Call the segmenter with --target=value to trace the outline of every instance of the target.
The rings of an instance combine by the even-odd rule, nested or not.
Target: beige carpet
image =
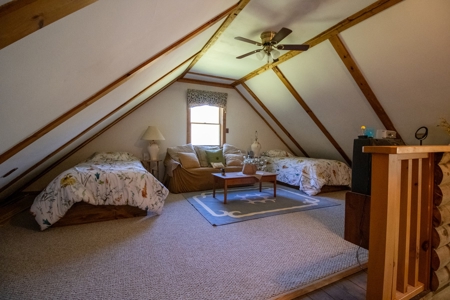
[[[356,255],[357,247],[343,240],[344,220],[344,191],[320,195],[337,199],[342,205],[315,210],[286,214],[216,227],[210,225],[181,195],[171,194],[168,198],[162,215],[65,227],[53,228],[40,232],[36,223],[27,212],[18,215],[0,228],[0,299],[209,299],[268,299],[301,287],[317,280],[357,265]],[[360,262],[367,262],[367,251],[360,251]]]

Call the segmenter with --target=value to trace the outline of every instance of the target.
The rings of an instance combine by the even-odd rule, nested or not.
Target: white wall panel
[[[234,4],[234,0],[215,2],[200,0],[181,2],[176,0],[162,1],[136,0],[132,1],[111,0],[96,2],[0,50],[0,96],[2,108],[0,112],[2,123],[0,127],[0,154],[49,123],[167,47],[190,33]],[[24,108],[33,113],[33,119],[23,115]],[[186,18],[193,14],[196,18]]]
[[[439,117],[450,119],[449,99],[450,91],[450,57],[449,53],[450,45],[450,20],[448,12],[450,11],[450,1],[444,0],[423,1],[419,0],[404,1],[348,30],[342,33],[343,39],[362,71],[364,75],[397,129],[407,144],[418,144],[414,137],[415,131],[422,126],[427,126],[430,134],[423,144],[449,144],[450,138],[441,129],[436,127]]]
[[[22,185],[54,163],[81,144],[117,119],[122,115],[162,88],[184,72],[185,68],[189,65],[190,61],[188,61],[175,72],[165,78],[152,86],[150,89],[122,108],[98,124],[86,134],[78,139],[56,155],[41,165],[34,171],[26,176],[18,182],[17,186]],[[87,158],[92,153],[86,153],[80,150],[47,173],[44,177],[35,184],[32,184],[29,189],[32,190],[42,190],[53,178],[66,169]],[[124,149],[124,144],[118,139],[112,139],[106,144],[107,149],[116,150],[120,150]],[[16,161],[14,165],[12,161],[6,162],[12,166],[21,163]],[[2,193],[3,194],[8,194],[9,190],[13,190],[14,186]],[[127,150],[139,156],[139,152],[136,152],[132,150]],[[5,182],[2,182],[2,186],[8,182],[10,182],[5,180]],[[105,148],[100,148],[95,151],[101,151]],[[19,170],[16,172],[22,172],[25,170]],[[32,152],[29,157],[33,157]]]
[[[342,160],[341,156],[311,119],[273,71],[268,71],[246,82],[249,87],[264,104],[287,130],[307,153],[311,157],[337,159]]]
[[[227,136],[227,143],[232,144],[244,150],[248,149],[253,141],[254,131],[258,130],[260,141],[264,150],[273,149],[285,149],[283,144],[262,120],[234,89],[228,89],[184,83],[175,83],[153,99],[112,127],[66,160],[29,188],[31,190],[40,190],[62,171],[73,166],[96,151],[128,151],[140,157],[147,147],[147,141],[139,140],[148,126],[153,125],[158,126],[164,137],[165,141],[159,141],[160,149],[159,159],[164,158],[167,147],[181,145],[186,143],[186,118],[187,104],[186,93],[188,88],[216,91],[228,93],[227,114],[227,126],[231,132]]]
[[[307,51],[280,65],[280,69],[302,98],[351,160],[353,155],[353,140],[361,134],[360,129],[362,125],[375,128],[383,128],[382,124],[348,71],[329,41],[325,41]]]

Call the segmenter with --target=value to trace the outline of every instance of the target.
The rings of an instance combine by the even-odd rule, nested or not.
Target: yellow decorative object
[[[362,135],[366,135],[365,134],[366,127],[364,125],[362,126],[361,127],[361,131]]]

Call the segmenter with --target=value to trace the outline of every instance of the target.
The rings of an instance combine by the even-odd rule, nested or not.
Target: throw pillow
[[[242,151],[236,147],[232,145],[228,144],[224,144],[223,147],[223,153],[224,155],[229,154],[240,154],[242,155],[246,153],[245,151]]]
[[[197,145],[193,145],[194,148],[200,163],[201,167],[207,167],[209,166],[208,161],[205,150],[218,150],[221,148],[218,146],[213,146]]]
[[[199,168],[200,166],[199,160],[198,159],[195,153],[193,153],[179,152],[178,155],[179,158],[182,166],[186,169],[193,168]]]
[[[195,153],[195,151],[192,144],[185,144],[185,145],[173,147],[168,147],[167,150],[172,159],[178,162],[180,162],[178,155],[179,152],[191,153]]]
[[[225,154],[226,164],[228,166],[240,166],[242,165],[244,160],[244,156],[240,154]]]
[[[224,163],[216,163],[212,162],[211,164],[213,168],[220,169],[226,167],[222,164]]]
[[[225,163],[222,151],[221,149],[217,150],[207,150],[205,151],[207,156],[208,162],[210,164],[213,162],[217,163],[219,162],[223,164]]]

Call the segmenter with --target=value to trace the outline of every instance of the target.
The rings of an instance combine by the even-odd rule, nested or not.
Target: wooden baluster
[[[397,272],[398,270],[397,285],[397,290],[402,293],[406,293],[408,287],[409,265],[410,231],[411,219],[415,218],[415,216],[411,216],[411,199],[412,177],[412,159],[401,161],[402,168],[401,169],[401,186],[400,209],[399,245],[399,254]]]

